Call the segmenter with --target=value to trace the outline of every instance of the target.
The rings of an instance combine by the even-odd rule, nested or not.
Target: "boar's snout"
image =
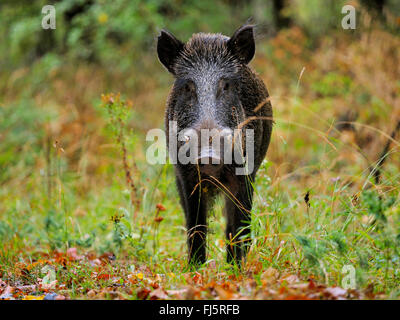
[[[229,157],[227,158],[226,148],[231,148],[230,143],[232,136],[232,131],[228,128],[222,128],[212,123],[208,122],[203,124],[196,130],[200,137],[199,142],[198,154],[196,158],[196,163],[199,167],[199,169],[202,173],[216,175],[221,169],[224,164],[231,163]]]

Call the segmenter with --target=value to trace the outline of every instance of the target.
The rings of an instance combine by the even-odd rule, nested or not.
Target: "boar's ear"
[[[255,53],[255,47],[254,34],[253,30],[255,25],[245,25],[236,30],[232,37],[228,40],[228,49],[242,62],[246,64],[250,62],[253,57]]]
[[[160,61],[168,70],[170,72],[174,75],[173,65],[177,57],[183,48],[184,44],[169,32],[163,29],[158,37],[157,48],[158,57]]]

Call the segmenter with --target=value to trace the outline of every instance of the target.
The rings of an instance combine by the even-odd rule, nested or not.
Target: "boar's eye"
[[[217,96],[221,96],[220,95],[229,91],[231,87],[231,85],[229,81],[225,79],[221,79],[218,85]]]
[[[183,89],[186,93],[190,93],[195,91],[195,86],[193,82],[192,81],[188,81],[184,84]]]

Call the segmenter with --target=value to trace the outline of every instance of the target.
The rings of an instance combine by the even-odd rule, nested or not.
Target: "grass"
[[[73,70],[61,67],[49,70],[47,79],[29,86],[39,67],[15,71],[7,88],[2,88],[1,112],[0,181],[0,280],[14,288],[15,298],[43,297],[50,291],[71,299],[216,298],[311,298],[319,284],[325,288],[343,286],[348,266],[354,267],[356,298],[399,298],[400,257],[398,247],[400,239],[399,171],[398,138],[394,138],[380,183],[376,184],[371,170],[379,160],[378,156],[394,125],[400,92],[398,61],[398,39],[383,31],[369,31],[368,36],[376,41],[372,50],[364,41],[367,33],[349,37],[342,34],[333,35],[311,52],[305,36],[299,28],[292,28],[268,42],[259,43],[253,66],[265,81],[270,91],[275,121],[271,146],[256,179],[255,200],[252,216],[252,245],[243,271],[225,263],[225,219],[222,214],[222,201],[218,200],[209,218],[208,262],[195,273],[187,268],[185,223],[175,187],[173,167],[169,164],[149,166],[145,160],[145,134],[148,129],[162,125],[162,111],[171,81],[151,58],[144,62],[144,68],[158,77],[138,76],[130,102],[115,95],[105,95],[101,106],[100,95],[109,91],[130,92],[122,84],[126,75],[103,74],[92,66],[75,66]],[[353,109],[358,115],[352,130],[337,130],[339,116]],[[128,102],[113,110],[107,102],[112,98]],[[385,88],[376,81],[375,76],[393,84]],[[294,287],[298,283],[308,283],[308,291]],[[366,76],[365,68],[369,68],[372,75]]]

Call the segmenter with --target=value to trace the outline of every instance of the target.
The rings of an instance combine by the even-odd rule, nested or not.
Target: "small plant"
[[[164,218],[160,215],[160,212],[162,212],[166,210],[166,208],[160,203],[159,202],[156,206],[156,211],[155,216],[153,222],[153,227],[154,231],[153,236],[153,250],[154,254],[156,254],[156,250],[158,246],[158,234],[159,226],[161,222]]]
[[[131,203],[134,208],[134,218],[136,217],[136,213],[140,206],[140,199],[138,195],[138,189],[133,178],[133,170],[136,169],[136,165],[133,161],[132,165],[128,163],[127,149],[126,142],[128,138],[127,133],[127,121],[130,115],[130,109],[132,105],[131,101],[126,101],[121,98],[120,94],[109,93],[101,96],[102,100],[102,106],[107,109],[109,117],[109,123],[117,143],[120,147],[122,158],[123,166],[125,174],[126,182],[130,190],[130,195]]]

